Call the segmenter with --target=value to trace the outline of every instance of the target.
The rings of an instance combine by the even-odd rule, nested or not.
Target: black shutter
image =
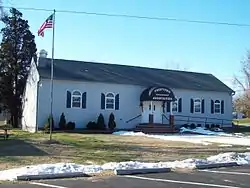
[[[71,108],[71,92],[69,91],[67,91],[67,95],[66,104],[66,108]]]
[[[211,100],[211,112],[213,115],[214,111],[214,102],[215,101]]]
[[[194,100],[192,98],[190,101],[190,112],[193,113],[194,113]]]
[[[101,109],[105,109],[105,94],[101,93]]]
[[[178,112],[182,112],[182,98],[179,98],[178,101]]]
[[[206,100],[202,99],[201,108],[201,113],[204,113],[205,109],[205,101]]]
[[[224,114],[224,100],[222,100],[221,103],[221,114]]]
[[[85,109],[86,109],[86,92],[82,93],[82,108]]]
[[[168,101],[165,103],[167,104],[166,109],[167,112],[170,112],[170,102]]]
[[[119,94],[116,94],[115,99],[115,110],[119,110]]]

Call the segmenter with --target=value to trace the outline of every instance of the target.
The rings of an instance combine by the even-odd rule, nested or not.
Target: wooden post
[[[170,103],[170,111],[169,120],[169,124],[172,129],[174,128],[174,118],[172,110],[172,100]]]

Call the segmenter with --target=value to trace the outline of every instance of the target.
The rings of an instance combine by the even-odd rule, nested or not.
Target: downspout
[[[39,101],[38,103],[39,97],[39,93],[40,79],[37,83],[37,89],[36,102],[36,132],[38,132],[38,109]]]

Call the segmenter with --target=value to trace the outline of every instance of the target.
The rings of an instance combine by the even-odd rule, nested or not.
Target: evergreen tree
[[[21,18],[23,14],[14,8],[10,8],[10,13],[8,16],[7,14],[3,16],[1,21],[3,22],[4,26],[1,30],[2,38],[0,50],[0,101],[2,109],[8,111],[11,116],[11,123],[13,127],[18,127],[18,120],[21,116],[22,110],[22,98],[24,91],[25,86],[31,63],[33,57],[35,57],[37,51],[35,41],[35,37],[29,29],[28,21]]]

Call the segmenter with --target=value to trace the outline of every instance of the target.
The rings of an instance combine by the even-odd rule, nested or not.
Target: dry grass
[[[192,157],[197,157],[201,158],[221,152],[234,151],[245,151],[244,147],[239,147],[219,148],[216,144],[207,146],[193,144],[184,142],[166,141],[152,138],[140,137],[124,136],[104,134],[93,134],[59,133],[53,134],[53,139],[57,141],[49,144],[47,141],[50,135],[41,133],[34,134],[13,130],[13,134],[9,140],[0,140],[0,170],[19,166],[45,163],[68,162],[73,162],[83,164],[101,164],[107,162],[116,162],[134,160],[155,162],[160,161],[167,161],[180,160]]]

